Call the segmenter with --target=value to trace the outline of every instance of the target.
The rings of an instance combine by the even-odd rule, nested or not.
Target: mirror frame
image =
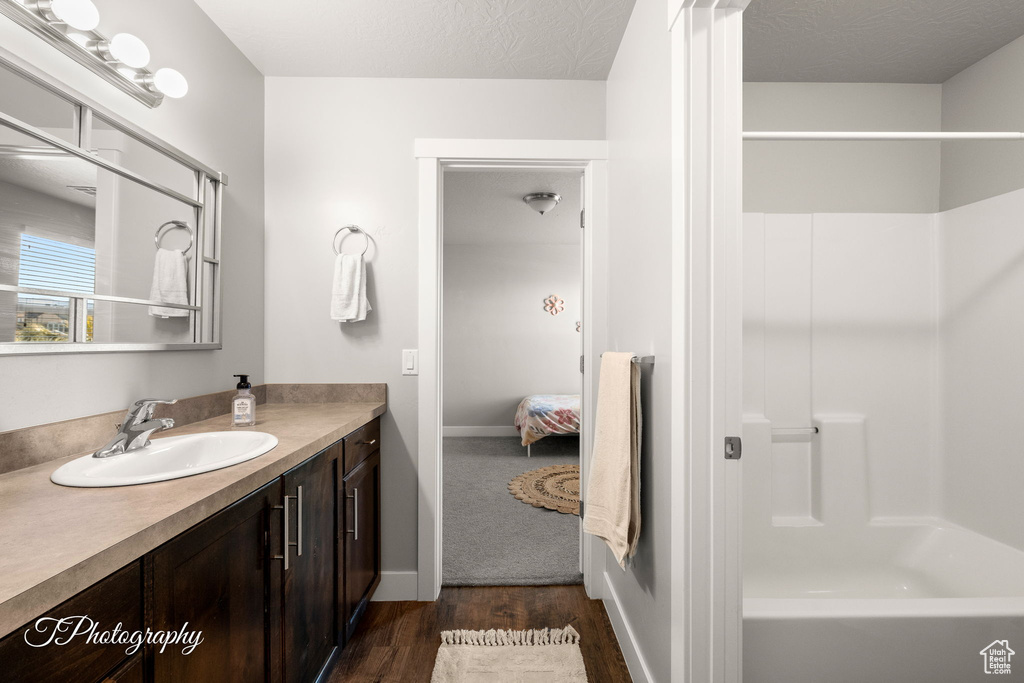
[[[142,299],[56,290],[41,290],[0,284],[0,291],[58,296],[69,299],[69,342],[0,342],[0,356],[58,353],[102,353],[148,351],[214,350],[222,348],[221,289],[221,246],[223,193],[228,181],[227,176],[177,149],[25,61],[5,48],[0,47],[0,65],[69,103],[73,113],[73,135],[78,144],[72,144],[0,111],[0,125],[36,139],[101,168],[193,207],[196,223],[194,267],[190,282],[194,296],[191,306],[171,306],[194,311],[191,342],[163,343],[94,343],[85,341],[86,301],[165,306],[169,304]],[[192,196],[187,196],[90,152],[93,123],[96,117],[191,171],[194,179]],[[215,207],[206,206],[207,183],[213,184]],[[208,244],[213,246],[206,254]]]

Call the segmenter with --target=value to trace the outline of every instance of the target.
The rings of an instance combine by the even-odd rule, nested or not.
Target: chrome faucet
[[[163,429],[171,429],[174,425],[174,420],[169,418],[153,419],[153,414],[156,404],[174,404],[178,400],[148,399],[143,399],[135,402],[128,411],[122,424],[118,426],[118,432],[107,445],[93,453],[93,457],[103,458],[125,453],[143,448],[150,444],[149,437],[155,431]]]

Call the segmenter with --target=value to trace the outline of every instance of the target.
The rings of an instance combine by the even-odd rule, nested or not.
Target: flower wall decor
[[[554,316],[564,311],[564,300],[560,298],[556,295],[552,294],[548,298],[544,300],[544,310]]]

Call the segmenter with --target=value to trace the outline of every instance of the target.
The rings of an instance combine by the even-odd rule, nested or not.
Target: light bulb
[[[158,91],[171,98],[180,98],[186,95],[188,91],[188,83],[184,76],[176,70],[171,68],[161,68],[154,73],[153,80],[153,85]]]
[[[49,7],[51,13],[64,23],[78,30],[85,31],[91,31],[97,27],[100,19],[98,10],[91,0],[53,0]]]
[[[131,34],[125,33],[118,33],[110,40],[108,49],[112,57],[126,65],[135,68],[143,68],[150,62],[150,54],[148,48],[142,40]]]

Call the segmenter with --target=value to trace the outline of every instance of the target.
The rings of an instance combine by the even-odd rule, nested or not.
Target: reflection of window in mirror
[[[95,249],[23,233],[21,239],[18,286],[35,289],[95,293]],[[59,342],[68,341],[71,310],[68,298],[33,294],[18,294],[16,321],[16,342]],[[88,309],[86,327],[86,341],[92,341],[93,311]]]

